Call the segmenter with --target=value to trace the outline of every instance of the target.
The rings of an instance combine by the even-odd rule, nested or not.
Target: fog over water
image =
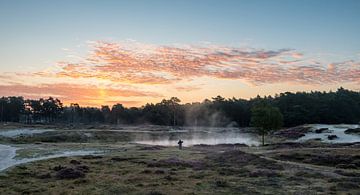
[[[135,143],[153,145],[172,146],[176,146],[179,139],[183,140],[183,146],[190,146],[198,144],[216,145],[217,144],[233,144],[237,143],[244,144],[251,146],[257,146],[261,143],[255,138],[255,136],[247,133],[235,132],[201,132],[203,133],[195,132],[184,132],[180,133],[163,135],[147,135],[145,134],[137,136],[134,141]]]

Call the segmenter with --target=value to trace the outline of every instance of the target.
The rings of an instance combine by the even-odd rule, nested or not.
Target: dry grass
[[[263,158],[258,155],[242,152],[247,149],[243,147],[193,147],[180,151],[173,147],[146,148],[134,145],[128,146],[127,150],[115,151],[102,157],[91,157],[93,156],[61,158],[40,161],[19,166],[11,169],[0,177],[0,194],[237,194],[241,193],[248,194],[304,194],[359,193],[359,175],[349,174],[354,171],[333,169],[333,175],[323,175],[321,168],[316,171],[312,170],[305,166],[296,166]],[[84,172],[84,177],[73,179],[60,179],[56,176],[58,172],[55,167],[60,166],[75,169],[79,166],[86,166],[88,170]],[[273,151],[269,156],[277,152]]]

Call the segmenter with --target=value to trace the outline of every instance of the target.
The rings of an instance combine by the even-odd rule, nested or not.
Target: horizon
[[[22,96],[27,99],[34,99],[51,96],[62,100],[64,104],[77,103],[84,106],[98,107],[120,103],[127,107],[138,107],[148,103],[156,103],[171,97],[178,97],[184,103],[198,102],[219,95],[225,98],[249,99],[258,95],[265,96],[287,92],[334,91],[341,87],[360,92],[360,22],[360,2],[352,0],[342,1],[250,1],[180,1],[172,2],[157,0],[150,5],[142,1],[58,1],[8,1],[0,0],[0,20],[2,24],[0,40],[0,96]]]
[[[293,94],[304,93],[308,94],[315,93],[325,93],[327,94],[332,93],[336,93],[341,89],[352,92],[355,92],[360,93],[360,89],[359,91],[348,89],[341,87],[334,91],[333,90],[325,91],[312,90],[310,91],[298,91],[294,92],[286,91],[272,95],[264,95],[262,96],[258,95],[245,99],[246,98],[236,97],[224,97],[220,95],[217,95],[212,97],[204,98],[203,100],[199,101],[188,102],[184,102],[180,99],[179,105],[192,104],[203,103],[207,100],[214,101],[215,98],[219,97],[224,98],[225,101],[234,100],[232,99],[250,101],[255,99],[259,97],[262,98],[276,98],[282,94],[292,93]],[[116,101],[112,104],[106,105],[92,106],[86,105],[82,105],[76,102],[71,102],[67,104],[64,104],[61,99],[50,96],[46,97],[40,97],[37,99],[43,99],[45,100],[50,98],[57,99],[61,102],[64,108],[67,107],[71,107],[71,104],[77,104],[79,107],[84,108],[95,108],[99,109],[103,107],[104,106],[108,106],[111,110],[112,106],[120,104],[124,106],[124,108],[142,108],[146,106],[147,104],[151,104],[155,105],[162,102],[164,100],[170,100],[172,97],[162,99],[157,102],[145,102],[144,104],[137,106],[128,106],[124,105],[120,102],[116,102]],[[38,100],[36,99],[26,98],[22,96],[2,96],[1,98],[17,97],[21,97],[25,100]],[[174,97],[177,98],[175,95]]]

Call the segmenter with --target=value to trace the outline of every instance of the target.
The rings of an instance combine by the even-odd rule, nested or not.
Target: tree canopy
[[[0,117],[1,121],[32,123],[85,123],[130,124],[149,124],[174,126],[182,126],[186,125],[193,126],[249,126],[251,121],[251,111],[256,105],[263,104],[278,108],[283,116],[283,120],[284,126],[294,126],[309,123],[324,123],[328,124],[349,123],[360,123],[360,92],[340,88],[335,92],[321,92],[317,91],[311,92],[300,92],[294,93],[288,92],[277,94],[273,97],[269,96],[262,97],[258,96],[249,100],[234,98],[226,98],[219,96],[199,102],[181,104],[181,100],[175,97],[169,99],[165,99],[158,103],[149,103],[139,107],[132,107],[128,108],[119,103],[112,106],[105,105],[100,108],[88,107],[81,107],[77,102],[64,107],[59,99],[50,97],[50,98],[34,100],[21,97],[4,97],[0,98]]]

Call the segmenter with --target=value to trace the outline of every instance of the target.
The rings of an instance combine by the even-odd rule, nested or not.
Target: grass
[[[263,158],[259,155],[251,154],[229,147],[192,147],[180,151],[175,147],[168,147],[152,149],[137,145],[127,145],[125,150],[114,150],[101,157],[72,157],[52,159],[30,163],[12,168],[2,175],[0,181],[0,194],[125,194],[237,194],[241,193],[250,194],[295,194],[299,193],[310,194],[316,193],[320,194],[339,193],[352,193],[359,192],[358,183],[360,177],[346,176],[336,174],[336,168],[334,168],[334,176],[322,175],[321,170],[317,173],[304,167],[284,164]],[[90,170],[85,173],[85,177],[74,179],[58,179],[54,167],[61,165],[65,167],[87,166]],[[72,164],[71,160],[79,161],[79,165]]]

